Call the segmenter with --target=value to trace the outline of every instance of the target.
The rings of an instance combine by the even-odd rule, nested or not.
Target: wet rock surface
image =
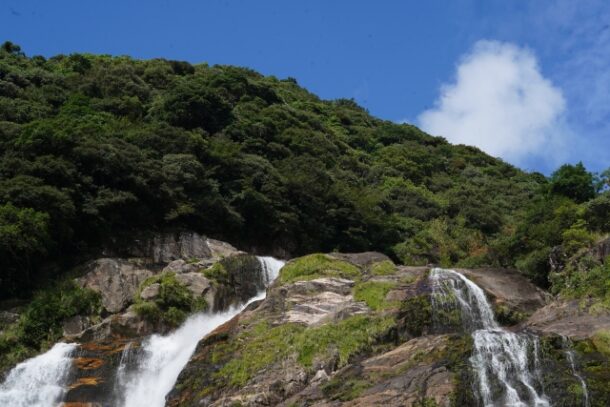
[[[516,271],[508,269],[504,269],[483,268],[481,269],[455,269],[455,271],[461,273],[473,281],[487,293],[495,304],[501,304],[522,312],[531,313],[543,306],[550,300],[550,296],[533,284],[522,275]]]

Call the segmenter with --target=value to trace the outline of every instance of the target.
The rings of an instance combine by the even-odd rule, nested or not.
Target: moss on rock
[[[318,253],[301,257],[286,264],[282,269],[280,275],[280,283],[289,283],[299,281],[310,280],[322,277],[339,277],[351,279],[358,279],[361,275],[360,269],[356,266],[345,261],[332,258],[327,255]]]
[[[397,285],[393,282],[373,281],[359,282],[354,288],[354,298],[358,301],[363,301],[374,311],[384,310],[393,306],[398,306],[399,303],[395,301],[387,301],[386,297],[389,291]]]

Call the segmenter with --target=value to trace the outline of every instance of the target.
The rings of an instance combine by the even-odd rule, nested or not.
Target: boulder
[[[89,317],[77,315],[68,319],[64,321],[62,325],[63,329],[63,336],[69,339],[74,338],[81,334],[85,329],[91,326],[91,320]]]
[[[207,239],[207,244],[209,248],[211,253],[211,257],[216,260],[233,256],[240,254],[245,254],[244,252],[240,251],[228,243],[221,241],[213,239]]]
[[[196,272],[188,272],[190,273],[178,274],[176,276],[176,280],[180,283],[185,285],[195,296],[199,296],[203,295],[210,289],[211,285],[209,280],[204,276],[200,273]]]
[[[588,304],[577,300],[563,301],[559,300],[553,302],[538,310],[526,321],[520,326],[543,335],[550,335],[554,334],[568,337],[574,340],[581,340],[589,338],[601,329],[610,329],[610,312],[604,309],[591,309]]]
[[[318,325],[330,321],[336,321],[348,316],[367,313],[369,309],[364,303],[355,301],[352,294],[353,281],[339,278],[320,278],[308,281],[298,281],[285,288],[285,303],[288,310],[282,317],[282,323],[301,323],[307,325]]]
[[[537,287],[517,271],[509,269],[482,268],[478,269],[454,269],[474,282],[488,294],[495,305],[503,305],[518,311],[529,314],[548,303],[550,299],[550,295]]]
[[[139,263],[125,260],[109,258],[100,258],[89,263],[85,266],[87,271],[84,276],[76,280],[79,285],[84,288],[88,288],[100,293],[102,298],[102,304],[105,310],[110,313],[117,313],[123,310],[132,300],[139,286],[146,278],[151,277],[154,273],[152,270],[142,267]]]
[[[159,295],[161,285],[158,283],[154,283],[144,288],[140,294],[140,298],[143,300],[147,301],[151,300],[155,298]]]

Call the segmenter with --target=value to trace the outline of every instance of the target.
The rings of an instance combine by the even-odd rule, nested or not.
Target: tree
[[[593,174],[587,171],[581,161],[575,165],[567,164],[563,165],[551,175],[551,192],[557,194],[565,196],[579,203],[587,201],[595,196],[595,190]]]

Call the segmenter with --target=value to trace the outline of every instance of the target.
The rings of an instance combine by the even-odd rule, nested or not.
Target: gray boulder
[[[76,280],[77,284],[84,288],[89,288],[101,294],[102,304],[105,310],[110,313],[117,313],[123,310],[132,300],[139,286],[146,278],[150,277],[154,274],[151,270],[141,267],[138,263],[125,260],[108,258],[100,258],[89,263],[84,267],[88,270],[84,276]]]

